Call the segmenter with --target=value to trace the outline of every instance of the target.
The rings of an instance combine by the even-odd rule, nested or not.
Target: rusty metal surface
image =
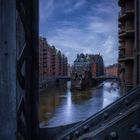
[[[31,0],[27,1],[23,0],[15,0],[11,1],[7,0],[0,0],[0,60],[0,108],[1,106],[0,113],[0,119],[1,123],[0,128],[0,140],[14,140],[18,139],[27,140],[33,140],[38,139],[39,126],[38,125],[38,84],[39,81],[38,76],[39,67],[38,62],[38,21],[39,23],[38,16],[38,6],[39,8],[38,0]]]
[[[38,91],[38,80],[39,82],[38,75],[38,45],[38,0],[31,0],[27,1],[23,0],[16,0],[16,32],[17,52],[17,128],[18,138],[16,139],[24,139],[26,140],[37,139],[37,134],[39,130],[38,121]]]

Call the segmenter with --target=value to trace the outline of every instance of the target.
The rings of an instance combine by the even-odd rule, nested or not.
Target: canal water
[[[52,127],[64,125],[74,123],[86,119],[92,115],[96,113],[108,105],[113,102],[121,96],[121,91],[119,85],[116,81],[106,81],[99,85],[98,87],[89,89],[82,91],[76,90],[78,91],[71,91],[70,88],[71,83],[69,82],[68,81],[66,86],[56,87],[54,87],[45,91],[40,93],[40,106],[39,110],[40,126],[42,127],[46,126],[48,127]]]

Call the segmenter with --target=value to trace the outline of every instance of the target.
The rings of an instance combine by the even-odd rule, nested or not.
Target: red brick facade
[[[119,36],[118,34],[120,46],[119,47],[119,76],[121,80],[121,83],[124,88],[124,91],[128,91],[130,89],[140,84],[140,67],[139,69],[140,63],[140,44],[139,46],[140,38],[140,24],[139,22],[140,18],[139,14],[140,6],[139,8],[140,2],[139,0],[118,0],[120,8],[120,12],[118,20],[119,20]]]
[[[111,65],[105,68],[105,74],[108,76],[118,76],[118,64],[114,64],[112,65]]]
[[[91,66],[91,72],[93,77],[96,77],[97,68],[97,64],[95,63],[94,62]]]
[[[50,46],[45,38],[41,37],[39,39],[39,65],[40,69],[39,71],[40,77],[40,81],[49,80],[47,81],[55,79],[55,77],[60,76],[68,75],[67,74],[67,57],[64,55],[53,46]]]

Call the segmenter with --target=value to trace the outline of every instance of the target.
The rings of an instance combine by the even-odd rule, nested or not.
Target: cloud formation
[[[118,11],[117,0],[100,0],[96,1],[84,0],[46,0],[40,0],[40,35],[46,37],[49,43],[56,46],[59,49],[65,54],[67,55],[70,64],[72,64],[75,58],[77,53],[88,53],[92,54],[99,53],[103,56],[104,62],[106,66],[117,62],[118,52],[118,36],[117,38],[118,28],[117,24]]]

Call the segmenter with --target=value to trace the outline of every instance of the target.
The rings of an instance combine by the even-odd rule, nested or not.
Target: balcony
[[[126,19],[126,13],[119,12],[119,22],[124,22]]]
[[[124,61],[133,60],[134,59],[133,54],[133,53],[129,51],[128,53],[127,51],[125,52],[124,50],[120,50],[119,55],[119,61]]]
[[[43,68],[46,68],[47,66],[48,65],[43,65]]]
[[[123,63],[119,63],[119,68],[118,66],[119,73],[120,75],[123,71],[124,73],[125,67],[125,62],[121,62]]]
[[[125,62],[123,61],[128,62],[129,60],[129,62],[134,60],[134,57],[133,56],[129,56],[125,55],[121,56],[119,54],[119,62]]]
[[[118,27],[120,28],[122,25],[119,21]]]
[[[130,81],[126,81],[125,83],[126,87],[133,87],[133,85],[132,81],[128,80]]]
[[[125,63],[123,61],[120,65],[121,70],[124,70],[125,68]]]
[[[119,62],[124,62],[126,60],[124,56],[124,58],[120,58],[119,56]]]
[[[131,17],[134,17],[134,13],[135,13],[134,9],[126,9],[126,13],[128,17],[129,15],[129,19]]]
[[[125,6],[125,4],[127,0],[119,0],[118,4],[121,6]]]
[[[123,46],[122,44],[120,47],[119,45],[119,50],[124,50],[125,48],[124,44]]]
[[[119,21],[118,26],[120,29],[125,26],[125,21],[124,23],[120,22]]]
[[[122,39],[132,37],[134,37],[134,30],[130,29],[132,30],[127,30],[120,32],[119,33],[119,38]]]
[[[120,11],[122,12],[119,12],[119,21],[122,22],[123,22],[127,19],[131,20],[129,19],[134,18],[134,13],[135,13],[134,9],[128,9],[130,8],[123,10]]]
[[[41,58],[45,59],[43,58],[48,58],[47,55],[42,55],[44,56]]]
[[[119,58],[125,58],[125,54],[124,53],[120,53],[119,56]]]
[[[43,52],[48,52],[48,50],[47,49],[43,49]]]
[[[119,43],[121,43],[121,44],[125,42],[125,40],[121,38],[121,40],[119,37]]]
[[[125,28],[122,28],[121,26],[121,28],[118,33],[120,34],[118,35],[125,33]]]

